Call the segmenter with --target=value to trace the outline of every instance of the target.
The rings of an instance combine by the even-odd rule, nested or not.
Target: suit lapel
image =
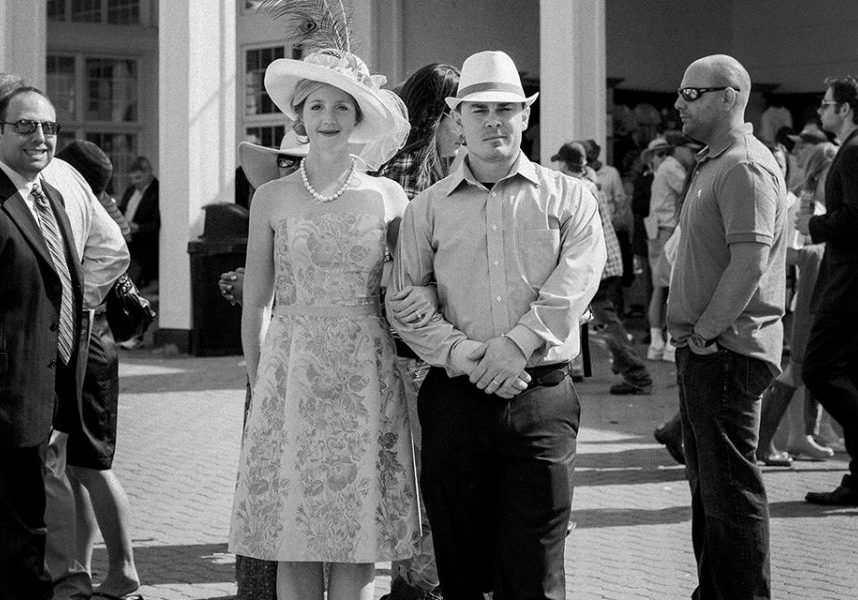
[[[0,199],[4,200],[1,207],[10,217],[20,230],[23,236],[32,247],[36,254],[49,265],[53,271],[54,266],[40,229],[24,199],[18,192],[9,178],[0,169]]]

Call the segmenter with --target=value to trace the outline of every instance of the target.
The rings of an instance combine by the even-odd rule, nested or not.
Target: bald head
[[[717,54],[703,57],[690,64],[686,72],[695,71],[697,75],[703,77],[706,85],[712,87],[728,86],[739,92],[738,97],[737,108],[743,112],[748,103],[751,87],[751,80],[747,71],[739,61],[729,55]]]

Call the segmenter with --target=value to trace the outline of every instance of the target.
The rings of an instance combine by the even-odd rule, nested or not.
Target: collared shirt
[[[687,171],[684,166],[673,156],[667,156],[659,166],[654,175],[651,190],[649,215],[656,218],[659,228],[672,229],[676,227],[679,202]]]
[[[40,223],[38,210],[30,193],[35,182],[39,180],[39,176],[31,180],[27,179],[0,160],[0,167],[13,183],[18,193],[22,196],[36,223]]]
[[[580,181],[531,162],[521,153],[509,174],[488,189],[474,178],[465,160],[452,174],[416,197],[405,210],[394,268],[393,293],[409,285],[437,284],[441,315],[436,315],[429,324],[417,330],[391,317],[392,323],[416,353],[432,365],[444,367],[451,376],[465,374],[468,362],[464,358],[486,340],[505,335],[520,347],[530,366],[566,362],[579,353],[578,321],[598,287],[607,254],[596,200]]]
[[[617,235],[613,228],[605,196],[596,180],[596,172],[590,167],[585,167],[585,174],[581,179],[598,201],[599,207],[599,213],[602,225],[605,242],[607,257],[601,278],[605,279],[623,275],[622,255]]]
[[[628,227],[631,223],[630,203],[625,190],[619,171],[614,167],[603,163],[596,172],[607,206],[614,227],[621,230]]]
[[[125,210],[124,217],[128,223],[133,223],[135,215],[143,196],[151,183],[142,189],[135,188],[126,206]]]
[[[41,173],[45,180],[62,194],[65,204],[65,210],[69,219],[76,248],[80,257],[83,273],[84,309],[92,309],[100,305],[118,277],[125,273],[130,263],[130,256],[119,226],[110,216],[92,192],[88,182],[70,165],[61,159],[54,158]]]
[[[668,300],[667,319],[671,336],[682,344],[694,330],[706,339],[717,339],[718,344],[740,354],[764,360],[775,374],[779,372],[782,349],[782,316],[784,311],[787,198],[785,184],[771,152],[753,136],[753,126],[746,124],[741,128],[730,132],[711,143],[696,156],[698,162],[680,216],[681,236]],[[729,322],[715,322],[725,316],[706,312],[717,292],[719,282],[730,261],[730,244],[752,242],[769,246],[768,261],[749,301],[743,306],[734,306],[736,317]]]

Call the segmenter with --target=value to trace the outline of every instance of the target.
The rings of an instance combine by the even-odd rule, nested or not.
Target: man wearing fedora
[[[578,180],[530,162],[519,149],[535,96],[525,97],[514,61],[503,52],[479,52],[465,60],[456,96],[446,100],[467,142],[468,155],[450,175],[416,197],[405,210],[393,272],[392,295],[407,285],[437,284],[439,309],[428,324],[418,329],[391,316],[392,324],[417,354],[433,366],[419,393],[418,410],[423,431],[423,492],[433,531],[441,587],[446,599],[479,598],[489,590],[505,598],[565,598],[564,541],[571,504],[570,468],[575,456],[580,407],[568,373],[569,361],[579,353],[578,321],[596,291],[607,255],[596,197]]]

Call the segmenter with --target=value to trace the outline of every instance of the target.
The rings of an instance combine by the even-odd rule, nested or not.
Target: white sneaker
[[[665,362],[675,363],[675,347],[671,344],[666,344],[663,350],[661,360]]]
[[[647,352],[647,360],[655,361],[659,361],[663,359],[663,355],[665,350],[665,346],[657,346],[649,345]]]

